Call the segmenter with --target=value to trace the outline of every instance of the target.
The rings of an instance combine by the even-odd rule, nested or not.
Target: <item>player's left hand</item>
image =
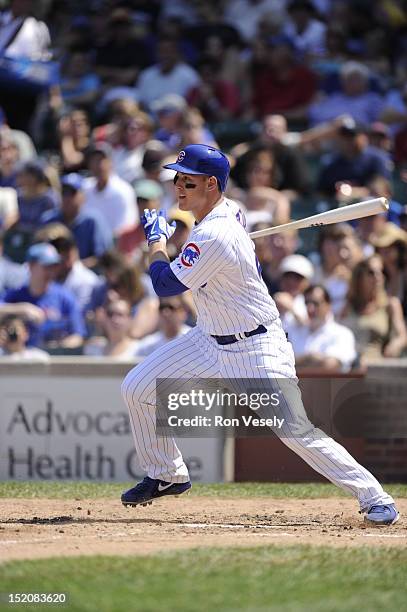
[[[169,239],[175,231],[176,225],[174,220],[170,225],[165,218],[165,212],[161,210],[157,212],[155,209],[151,210],[145,209],[144,214],[140,217],[148,244],[150,245],[158,241],[162,238]]]

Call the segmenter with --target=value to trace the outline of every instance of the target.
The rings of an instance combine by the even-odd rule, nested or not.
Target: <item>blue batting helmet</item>
[[[193,144],[185,147],[178,155],[176,163],[168,164],[163,167],[174,170],[181,173],[200,175],[215,176],[218,181],[219,186],[222,192],[225,191],[230,169],[230,164],[225,154],[213,147],[202,144]]]

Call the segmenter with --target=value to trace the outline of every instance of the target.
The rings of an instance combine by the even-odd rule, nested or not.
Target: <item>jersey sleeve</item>
[[[201,287],[217,274],[233,264],[235,260],[235,254],[232,240],[222,231],[214,231],[212,234],[206,235],[202,232],[192,232],[190,241],[185,244],[180,254],[170,265],[173,273],[183,285],[193,290]]]

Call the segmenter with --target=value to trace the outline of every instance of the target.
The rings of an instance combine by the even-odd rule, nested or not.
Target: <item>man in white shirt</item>
[[[288,7],[288,11],[290,18],[286,24],[284,29],[284,33],[301,53],[307,53],[317,55],[322,55],[325,51],[325,47],[326,25],[314,17],[315,11],[313,4],[310,0],[293,0]]]
[[[72,234],[68,230],[60,236],[50,241],[57,250],[61,260],[58,269],[57,275],[55,280],[71,291],[75,296],[82,313],[90,301],[93,290],[101,282],[96,273],[86,267],[79,258],[79,251]]]
[[[356,357],[355,339],[351,330],[346,327],[335,322],[333,316],[330,295],[322,285],[311,285],[304,293],[305,300],[308,316],[308,323],[303,325],[298,324],[290,328],[289,339],[293,347],[297,368],[311,367],[327,370],[337,370],[346,371],[350,369]]]
[[[30,15],[31,9],[33,3],[29,0],[11,0],[9,11],[1,13],[0,18],[0,54],[15,58],[27,58],[33,60],[39,60],[48,59],[49,55],[49,49],[51,42],[49,31],[47,25],[43,22]]]
[[[270,16],[278,23],[284,19],[286,0],[229,0],[226,6],[224,14],[224,22],[233,25],[239,32],[244,39],[249,42],[253,40],[258,32],[258,25],[261,20]]]
[[[85,180],[84,186],[85,198],[84,210],[97,210],[106,220],[115,237],[118,236],[126,229],[138,223],[138,217],[134,192],[131,185],[112,172],[112,150],[109,144],[103,143],[98,143],[89,151],[87,159],[91,177]]]
[[[189,90],[198,85],[200,81],[198,74],[192,67],[180,60],[177,43],[175,39],[166,38],[160,40],[157,48],[158,64],[144,69],[140,74],[136,85],[140,102],[149,107],[155,101],[168,94],[176,94],[185,97]]]
[[[307,320],[307,311],[304,301],[304,293],[309,285],[314,273],[313,267],[309,260],[303,256],[298,254],[292,254],[284,258],[281,263],[279,269],[279,290],[273,296],[279,312],[284,331],[290,333],[290,329],[293,325],[305,323]]]
[[[146,357],[158,348],[170,341],[188,332],[191,328],[185,324],[187,316],[187,310],[182,294],[177,296],[161,298],[159,306],[159,329],[158,331],[143,338],[138,344],[135,356],[140,357]]]

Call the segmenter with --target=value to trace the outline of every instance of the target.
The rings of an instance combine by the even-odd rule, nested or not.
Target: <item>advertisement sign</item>
[[[73,376],[17,375],[0,376],[0,480],[59,480],[132,481],[144,476],[137,461],[127,409],[120,395],[120,378],[101,376],[79,377]],[[218,437],[207,439],[193,439],[183,438],[177,441],[189,468],[192,481],[213,482],[222,480],[223,464],[223,440]]]

